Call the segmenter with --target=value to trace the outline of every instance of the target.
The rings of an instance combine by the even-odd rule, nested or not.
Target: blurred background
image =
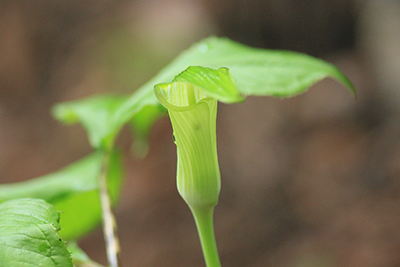
[[[15,182],[51,173],[91,152],[84,130],[78,126],[66,127],[51,118],[50,109],[56,103],[100,93],[130,94],[182,51],[195,42],[210,35],[225,36],[251,46],[275,49],[288,49],[308,53],[336,64],[356,86],[358,97],[355,101],[343,86],[328,79],[316,84],[305,94],[288,99],[264,98],[249,98],[241,105],[220,105],[217,129],[222,182],[220,202],[215,211],[215,228],[223,266],[270,267],[400,267],[400,59],[400,2],[396,0],[204,0],[121,0],[117,1],[73,0],[0,0],[0,183]],[[176,154],[168,117],[157,122],[151,134],[151,146],[148,156],[142,161],[129,154],[130,136],[122,133],[118,145],[126,150],[126,183],[117,216],[122,247],[122,262],[124,266],[204,266],[196,229],[189,210],[179,196],[175,187]],[[80,242],[91,257],[105,265],[106,261],[102,233],[99,229]]]

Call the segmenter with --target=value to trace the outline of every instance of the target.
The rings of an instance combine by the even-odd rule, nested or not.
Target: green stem
[[[208,207],[204,208],[191,208],[192,213],[195,219],[199,235],[204,257],[207,267],[221,267],[221,265],[218,253],[215,237],[213,223],[213,215],[214,207]]]
[[[110,153],[104,152],[102,165],[101,172],[99,178],[99,187],[101,204],[103,225],[103,229],[106,246],[106,249],[108,261],[110,267],[121,267],[119,258],[120,254],[120,246],[118,237],[117,232],[117,227],[116,222],[111,203],[110,197],[108,192],[107,181],[108,171],[109,167]]]

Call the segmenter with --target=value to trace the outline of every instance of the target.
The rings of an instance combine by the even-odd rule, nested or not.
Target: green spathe
[[[167,108],[173,129],[175,141],[177,148],[177,186],[179,192],[190,208],[194,216],[198,230],[207,267],[221,267],[218,254],[213,227],[213,210],[218,201],[221,185],[220,172],[218,162],[216,139],[216,121],[218,101],[230,103],[239,102],[244,99],[238,90],[235,82],[227,68],[221,68],[217,70],[201,67],[190,67],[174,78],[170,84],[159,84],[155,86],[155,94],[162,105]]]
[[[172,82],[167,84],[159,84],[155,86],[155,94],[162,105],[167,108],[173,128],[175,141],[177,148],[177,183],[178,191],[191,208],[204,208],[214,207],[217,203],[221,185],[220,172],[218,162],[216,139],[216,121],[218,101],[229,103],[240,102],[244,100],[237,88],[236,83],[227,68],[212,69],[198,66],[188,68],[183,72],[176,76]]]
[[[217,100],[207,96],[203,89],[188,82],[172,82],[174,83],[158,85],[156,91],[157,96],[160,101],[168,110],[173,128],[175,143],[177,146],[177,183],[178,191],[190,207],[214,207],[217,203],[221,185],[216,144],[216,130]]]

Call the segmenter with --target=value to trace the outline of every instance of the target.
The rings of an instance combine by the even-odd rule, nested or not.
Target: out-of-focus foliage
[[[95,228],[101,222],[101,214],[97,177],[100,171],[102,160],[102,153],[95,153],[57,172],[37,178],[22,182],[11,184],[4,184],[0,185],[0,202],[20,198],[40,198],[54,205],[62,213],[60,225],[62,229],[60,235],[67,240],[80,238]],[[110,169],[108,179],[108,183],[112,200],[116,202],[120,193],[122,178],[122,168],[119,155],[115,151],[112,155],[110,162]]]

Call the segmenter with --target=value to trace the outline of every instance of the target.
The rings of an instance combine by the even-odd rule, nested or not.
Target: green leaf
[[[40,199],[17,199],[0,204],[0,266],[3,267],[67,267],[72,267],[72,263],[70,255],[65,244],[58,235],[60,215],[56,210],[54,206]]]
[[[123,125],[123,123],[117,127],[113,124],[115,123],[114,116],[117,109],[122,106],[127,97],[108,95],[101,96],[96,96],[81,100],[62,103],[55,105],[53,109],[53,113],[54,117],[63,122],[69,124],[81,123],[86,130],[88,134],[89,141],[92,147],[108,150],[112,148],[115,139]],[[136,156],[142,158],[148,153],[148,139],[151,128],[157,119],[166,113],[165,108],[157,104],[143,106],[135,113],[124,121],[124,124],[129,122],[135,134],[133,146],[133,151]]]
[[[209,37],[194,45],[179,56],[133,94],[116,110],[112,120],[112,129],[119,129],[144,107],[150,105],[156,106],[159,104],[154,94],[153,89],[156,84],[169,83],[173,80],[175,76],[191,66],[201,66],[206,68],[217,69],[224,67],[228,69],[237,86],[240,93],[245,96],[251,95],[288,97],[303,92],[317,82],[327,77],[334,78],[345,86],[355,95],[355,88],[345,75],[333,65],[322,60],[303,54],[294,52],[259,49],[246,46],[225,38]],[[242,100],[238,97],[237,102]]]
[[[100,148],[111,149],[114,140],[117,134],[119,129],[114,129],[110,128],[111,119],[114,112],[125,100],[125,97],[117,96],[105,95],[107,96],[98,96],[87,98],[82,100],[67,102],[55,105],[53,109],[53,116],[64,123],[70,124],[81,123],[86,130],[87,131],[90,144],[95,148]]]
[[[59,233],[67,240],[79,238],[95,228],[101,221],[101,213],[97,179],[100,172],[102,157],[102,153],[95,153],[57,172],[46,175],[41,177],[18,183],[0,185],[0,203],[11,199],[31,197],[43,199],[57,207],[62,213],[61,223],[62,229]],[[120,156],[116,153],[113,153],[110,162],[110,171],[108,180],[111,198],[115,203],[119,195],[122,181],[122,169]]]
[[[196,71],[190,75],[193,83],[197,72],[202,69],[189,68],[186,73],[181,73],[191,66],[199,66],[211,69],[227,68],[233,80],[228,82],[235,82],[238,90],[242,96],[266,96],[289,97],[304,91],[317,82],[328,77],[335,79],[344,85],[355,95],[354,87],[347,77],[333,65],[324,61],[304,54],[287,51],[268,50],[249,47],[225,38],[209,37],[194,45],[184,52],[124,101],[112,104],[108,103],[114,101],[105,99],[96,100],[85,100],[69,103],[69,112],[61,111],[65,108],[56,107],[55,111],[56,117],[66,121],[80,121],[88,131],[91,144],[95,147],[104,147],[111,146],[115,137],[123,126],[132,120],[135,115],[141,112],[144,107],[152,106],[157,107],[159,104],[153,91],[155,84],[170,83],[178,73],[181,77],[186,79],[187,72]],[[241,97],[234,99],[220,99],[228,103],[242,101]],[[198,72],[196,84],[202,83],[202,76]],[[76,106],[89,104],[89,108],[85,107],[78,108]],[[74,108],[79,110],[71,112]]]
[[[190,66],[199,66],[216,69],[222,67],[228,68],[233,78],[236,82],[240,93],[244,95],[258,95],[288,97],[302,92],[318,81],[328,77],[333,78],[345,85],[351,92],[355,94],[355,89],[351,82],[333,65],[322,60],[300,53],[288,51],[269,50],[249,47],[225,38],[209,37],[191,47],[179,56],[152,79],[139,89],[141,91],[151,91],[155,84],[171,82],[176,74],[180,73]]]
[[[9,184],[0,184],[0,203],[12,199],[30,197],[43,199],[49,202],[55,202],[60,201],[69,196],[79,194],[90,191],[96,190],[97,186],[96,177],[100,169],[101,157],[101,153],[95,153],[71,165],[66,167],[59,171],[40,177],[22,182]]]

